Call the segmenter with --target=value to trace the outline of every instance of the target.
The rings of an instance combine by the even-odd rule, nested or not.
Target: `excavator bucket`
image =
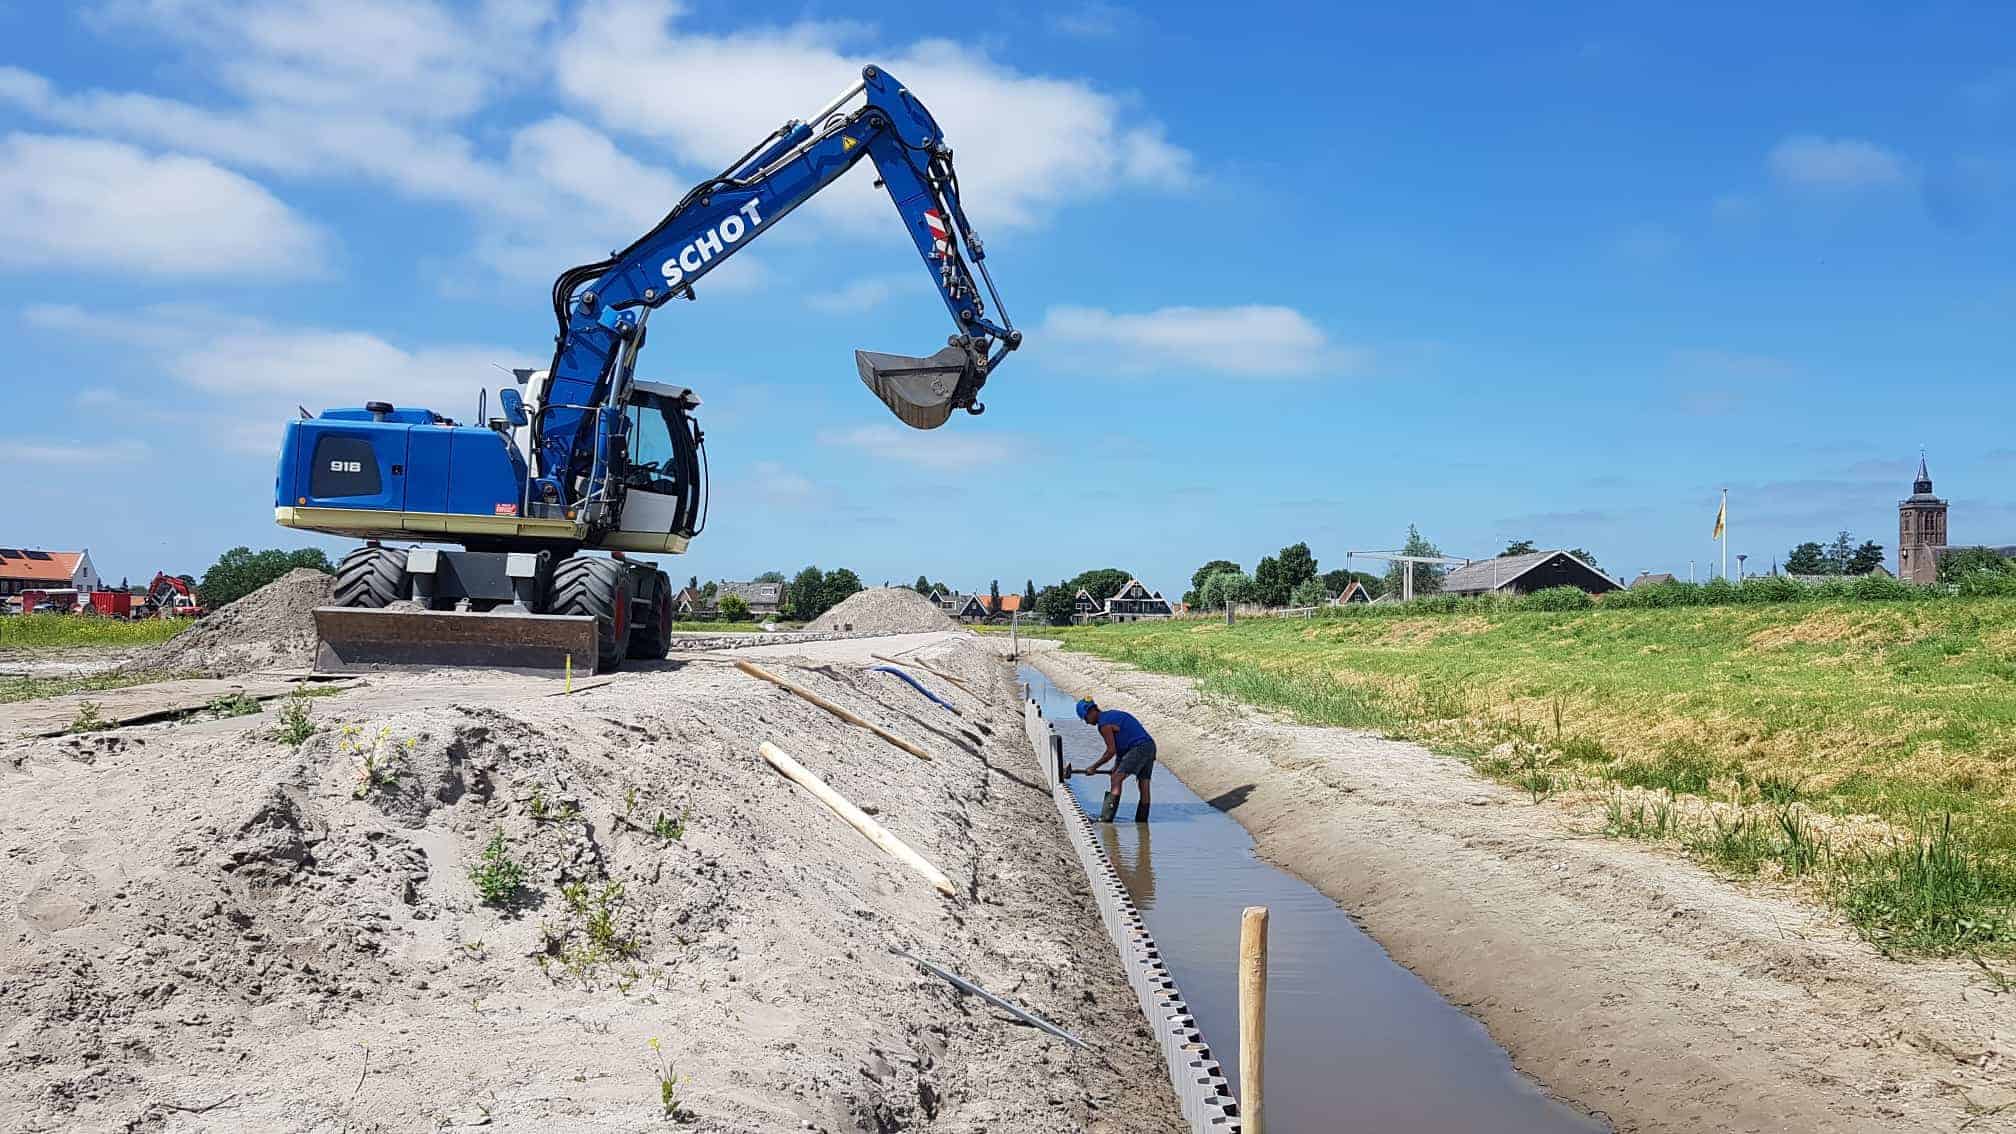
[[[972,371],[972,361],[964,349],[949,346],[926,359],[856,350],[855,355],[861,380],[903,421],[916,429],[933,429],[943,424],[957,406],[954,400]]]
[[[457,612],[320,606],[313,612],[318,640],[316,670],[324,672],[366,672],[374,670],[452,666],[490,668],[542,675],[559,675],[570,670],[583,676],[594,671],[597,660],[597,619],[587,616]]]

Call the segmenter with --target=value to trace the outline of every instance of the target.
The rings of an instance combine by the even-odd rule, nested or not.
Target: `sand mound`
[[[966,684],[931,682],[965,714],[952,719],[903,684],[849,661],[870,643],[805,643],[800,660],[765,660],[777,673],[927,747],[925,762],[770,685],[718,664],[644,669],[558,699],[551,684],[463,670],[382,677],[311,703],[312,736],[295,746],[276,735],[277,712],[10,742],[0,893],[0,1130],[197,1132],[482,1129],[481,1134],[727,1134],[1095,1130],[1105,1134],[1179,1134],[1169,1083],[1036,772],[1008,668],[967,636],[948,635],[919,661]],[[943,897],[756,755],[757,740],[772,739],[957,881],[958,895]],[[893,945],[932,960],[1086,1038],[1082,1053],[980,1006],[888,951]],[[675,1122],[655,1074],[677,1075]]]
[[[846,631],[876,633],[902,633],[957,629],[959,625],[944,613],[929,599],[908,588],[895,587],[864,590],[850,597],[807,625],[807,629],[814,631]]]
[[[313,569],[300,568],[196,621],[186,630],[130,663],[128,669],[193,672],[222,676],[270,668],[306,668],[313,664],[316,644],[312,610],[329,602],[335,578]]]

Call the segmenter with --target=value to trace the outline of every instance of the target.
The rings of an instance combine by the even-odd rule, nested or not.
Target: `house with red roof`
[[[87,551],[53,551],[0,546],[0,596],[15,596],[26,590],[45,590],[74,588],[81,592],[99,589],[102,583]]]

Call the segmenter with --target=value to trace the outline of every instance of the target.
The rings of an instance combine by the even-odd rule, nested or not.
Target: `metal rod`
[[[962,991],[976,995],[1022,1020],[1083,1050],[1087,1045],[1078,1037],[949,971],[897,948],[892,947],[889,952],[912,962]]]

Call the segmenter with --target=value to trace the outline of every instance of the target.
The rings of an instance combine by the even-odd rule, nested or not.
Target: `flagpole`
[[[1721,573],[1724,580],[1728,578],[1727,573],[1728,551],[1729,541],[1726,516],[1728,491],[1725,487],[1722,491],[1721,509],[1723,520],[1722,524],[1721,549]]]

